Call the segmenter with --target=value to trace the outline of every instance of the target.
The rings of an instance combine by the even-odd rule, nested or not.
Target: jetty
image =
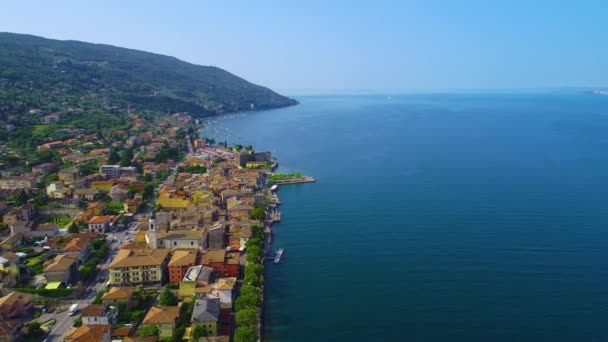
[[[273,186],[276,185],[296,184],[316,182],[315,178],[311,176],[304,176],[302,177],[293,178],[287,179],[277,180],[272,182]]]
[[[278,249],[278,250],[268,254],[265,259],[268,260],[272,260],[274,264],[276,264],[280,263],[284,250],[283,248]]]

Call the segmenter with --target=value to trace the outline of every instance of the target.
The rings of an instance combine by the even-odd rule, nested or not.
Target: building
[[[54,167],[54,165],[50,163],[43,163],[32,167],[32,171],[33,173],[42,174],[48,173],[53,171]]]
[[[20,337],[20,331],[23,325],[21,321],[17,320],[5,320],[0,322],[0,342],[6,342],[19,341]]]
[[[214,290],[212,292],[219,298],[221,307],[224,308],[232,308],[233,299],[234,295],[234,287],[236,286],[237,278],[233,277],[228,278],[219,278],[217,282],[213,286]]]
[[[127,310],[129,310],[136,305],[135,291],[135,287],[129,286],[123,287],[111,287],[108,292],[104,294],[101,298],[102,304],[116,306],[120,304],[124,304]]]
[[[71,254],[76,256],[79,263],[82,264],[84,263],[90,254],[91,250],[91,246],[90,239],[82,237],[83,238],[77,237],[69,241],[65,246],[63,250],[64,254]]]
[[[137,173],[137,168],[135,167],[122,167],[118,165],[101,165],[99,168],[99,173],[101,173],[107,179],[112,179],[119,178],[122,174]]]
[[[44,273],[43,273],[48,283],[49,282],[64,282],[69,283],[73,275],[76,270],[78,263],[78,258],[76,255],[68,254],[59,254],[55,256],[53,260],[45,262]]]
[[[202,264],[213,269],[215,277],[238,277],[239,273],[239,259],[240,253],[236,252],[227,252],[224,248],[219,250],[210,250],[204,253],[202,257]]]
[[[104,324],[84,325],[84,324],[77,328],[71,328],[66,334],[63,341],[66,342],[111,342],[111,326]]]
[[[209,228],[208,233],[208,249],[221,249],[225,247],[226,234],[225,223],[221,222]]]
[[[53,223],[35,224],[31,221],[19,221],[8,225],[13,235],[18,233],[24,236],[32,238],[43,237],[51,237],[57,235],[59,231],[59,228],[57,224]]]
[[[3,216],[3,224],[11,224],[20,221],[28,221],[35,217],[37,213],[36,207],[31,204],[27,203],[10,211]]]
[[[204,246],[205,238],[205,230],[171,230],[167,232],[157,232],[157,244],[158,248],[167,248],[172,250],[179,249],[199,249]]]
[[[211,289],[209,286],[213,278],[213,270],[212,268],[200,265],[189,267],[180,283],[178,294],[182,297],[192,297],[196,295],[197,288],[208,287],[210,291]]]
[[[191,323],[193,327],[202,327],[205,331],[207,336],[215,336],[217,335],[220,312],[220,303],[219,299],[196,299],[195,301],[191,319]]]
[[[125,285],[148,284],[163,284],[166,280],[167,266],[169,250],[165,249],[146,249],[126,250],[124,249],[119,251],[110,265],[109,270],[110,277],[109,281],[111,285]]]
[[[114,217],[115,216],[110,216],[106,215],[104,216],[93,216],[88,222],[88,231],[94,233],[104,233],[109,230],[111,222]]]
[[[116,323],[118,311],[116,307],[103,305],[94,304],[90,304],[81,311],[82,324],[88,325],[97,324],[107,324],[112,325]]]
[[[58,179],[68,184],[75,182],[78,178],[80,172],[76,169],[63,169],[58,172]]]
[[[194,266],[197,262],[198,256],[198,250],[176,250],[173,255],[168,264],[169,282],[173,284],[178,284],[183,278],[189,268]]]
[[[168,306],[164,307],[152,306],[146,315],[142,323],[142,326],[153,325],[157,326],[160,332],[159,337],[171,337],[175,334],[175,330],[177,319],[179,316],[179,306]]]
[[[96,196],[99,192],[100,191],[95,189],[89,188],[79,188],[74,190],[73,194],[73,198],[76,199],[86,199],[92,202],[95,198],[95,194]]]
[[[33,303],[34,295],[25,293],[17,292],[12,292],[0,298],[0,320],[7,320],[26,316],[32,312],[33,308]]]
[[[19,262],[20,258],[17,254],[10,252],[4,252],[0,257],[0,271],[5,272],[3,273],[18,275],[19,273]]]

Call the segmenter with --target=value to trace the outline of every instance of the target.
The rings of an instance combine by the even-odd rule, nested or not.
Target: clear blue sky
[[[0,10],[0,31],[26,33],[60,39],[71,39],[122,46],[170,55],[192,63],[218,66],[256,83],[284,92],[347,90],[413,90],[519,88],[578,86],[602,87],[608,85],[608,1],[549,1],[539,0],[517,1],[431,1],[315,1],[88,1],[19,1],[4,1]]]

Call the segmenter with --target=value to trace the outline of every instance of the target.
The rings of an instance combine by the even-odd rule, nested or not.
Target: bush
[[[256,331],[252,327],[246,326],[241,326],[236,329],[234,340],[236,342],[257,342],[258,338]]]
[[[236,323],[240,326],[248,326],[253,328],[257,327],[257,309],[253,308],[246,308],[236,313]]]
[[[56,289],[32,288],[14,288],[15,291],[34,294],[37,294],[44,297],[50,297],[54,298],[65,297],[72,295],[73,289],[61,288]]]

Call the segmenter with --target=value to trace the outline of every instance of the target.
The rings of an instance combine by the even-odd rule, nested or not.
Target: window
[[[178,245],[176,244],[178,243],[174,241],[174,246]]]
[[[191,246],[195,245],[194,244],[193,240],[192,242],[191,240]]]

